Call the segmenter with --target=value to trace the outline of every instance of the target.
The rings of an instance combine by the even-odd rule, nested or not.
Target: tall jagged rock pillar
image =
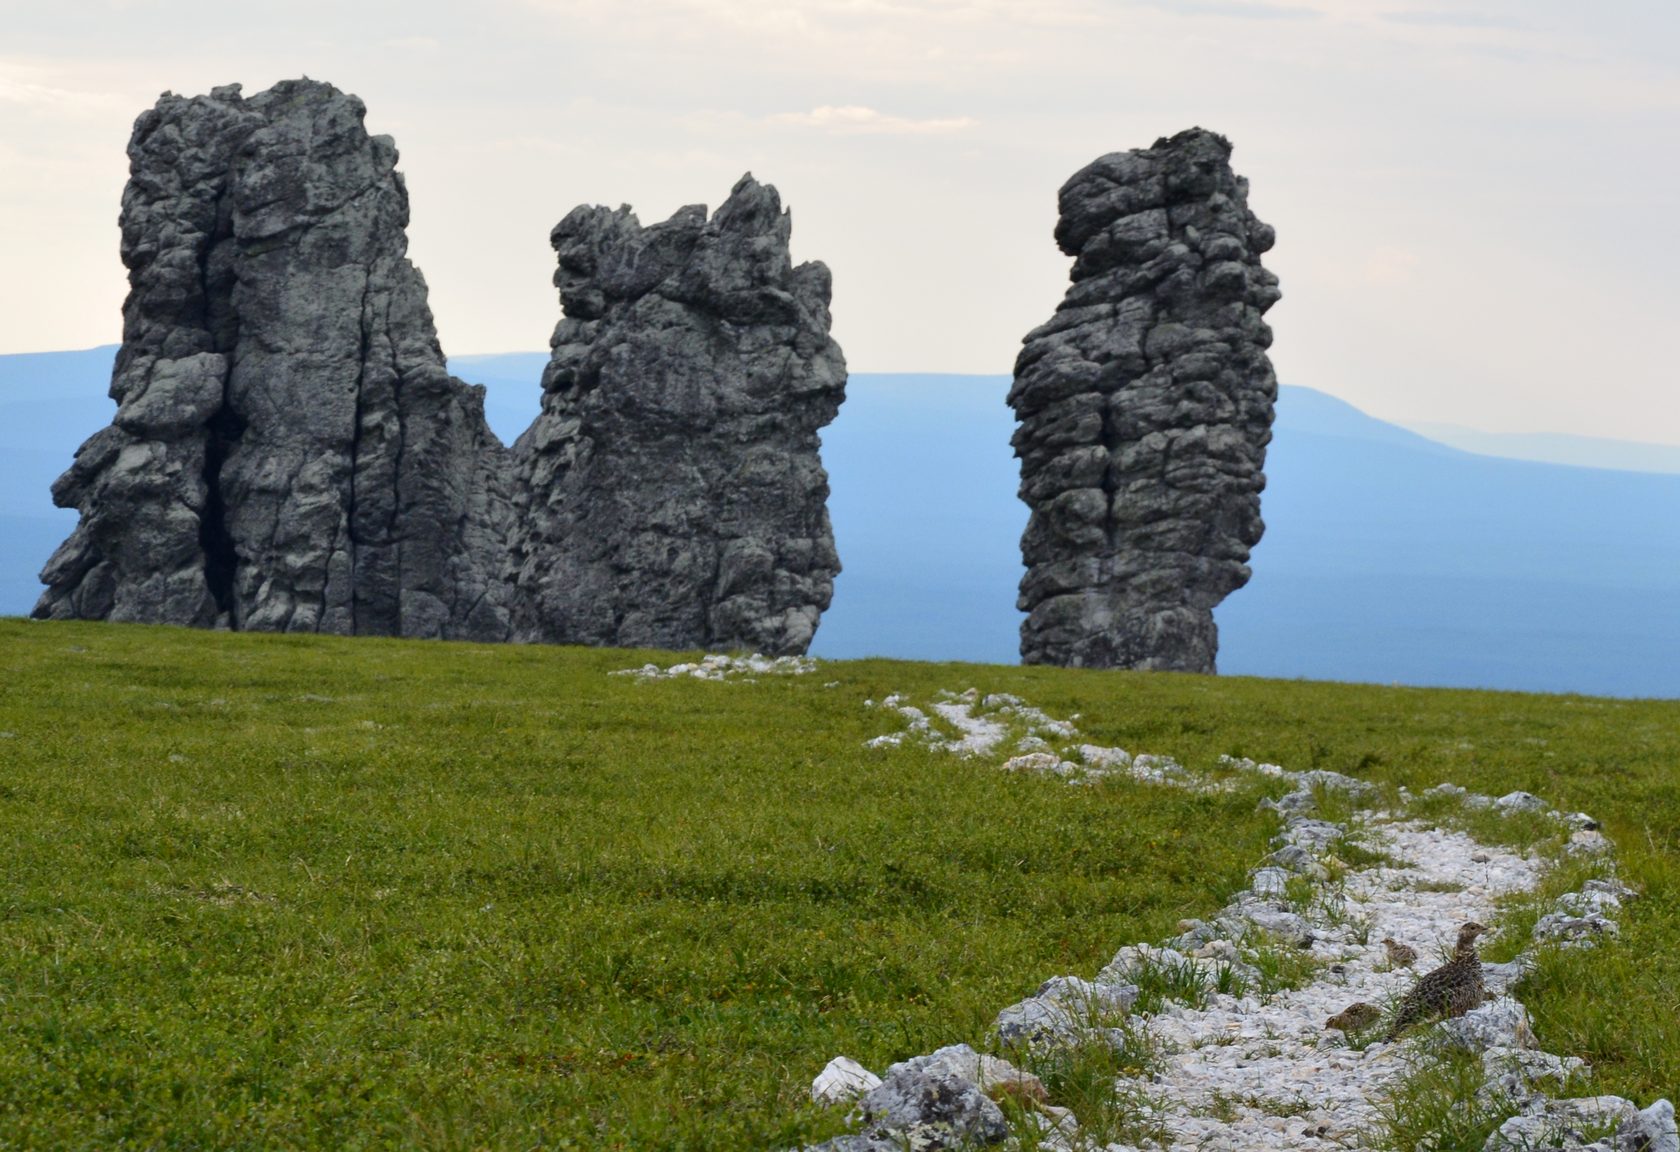
[[[563,316],[554,333],[541,414],[514,446],[518,499],[512,566],[518,597],[517,638],[550,642],[803,653],[830,599],[839,564],[826,507],[827,477],[819,457],[819,430],[834,419],[844,394],[846,364],[829,331],[830,274],[822,263],[791,264],[790,223],[775,190],[748,175],[709,219],[704,206],[685,207],[664,223],[643,227],[629,208],[578,207],[552,231]]]
[[[405,258],[408,201],[392,140],[365,133],[362,102],[320,82],[290,81],[245,100],[236,84],[192,99],[167,94],[137,121],[129,146],[132,173],[123,197],[122,252],[132,285],[110,394],[120,404],[112,425],[90,438],[54,489],[55,502],[80,509],[82,521],[48,563],[38,615],[272,630],[506,639],[510,625],[503,568],[508,509],[505,454],[483,420],[482,392],[447,375],[418,270]]]
[[[1025,663],[1214,672],[1217,646],[1212,608],[1251,576],[1246,560],[1264,530],[1259,508],[1277,384],[1267,356],[1272,333],[1261,317],[1279,298],[1276,278],[1259,263],[1275,235],[1247,209],[1247,182],[1231,172],[1228,140],[1193,128],[1145,149],[1105,155],[1073,176],[1060,190],[1057,243],[1074,261],[1071,287],[1051,320],[1026,336],[1008,398],[1020,421],[1013,443],[1021,463],[1021,497],[1032,510],[1023,540],[1021,655]]]
[[[789,220],[774,189],[745,177],[713,216],[696,206],[645,230],[627,209],[578,208],[553,230],[564,315],[554,334],[542,413],[510,453],[484,423],[482,390],[448,376],[419,271],[406,259],[408,200],[392,140],[365,133],[363,103],[322,82],[288,81],[246,100],[236,84],[193,99],[167,94],[135,123],[122,213],[122,253],[132,285],[110,394],[119,403],[112,425],[86,441],[53,496],[83,518],[48,563],[36,615],[260,630],[804,652],[838,574],[817,437],[843,399],[846,365],[829,332],[830,275],[821,263],[791,264]]]

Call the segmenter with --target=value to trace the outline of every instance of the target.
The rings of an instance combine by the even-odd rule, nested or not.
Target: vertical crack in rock
[[[511,453],[487,429],[483,390],[448,375],[419,271],[405,258],[409,203],[391,139],[366,133],[362,102],[323,83],[291,80],[246,100],[236,84],[193,99],[166,94],[135,123],[122,213],[122,254],[131,281],[110,395],[119,403],[112,425],[89,439],[54,488],[55,503],[81,511],[80,524],[46,565],[37,617],[123,620],[256,630],[804,652],[830,597],[837,564],[817,431],[836,416],[846,369],[829,331],[830,276],[822,264],[791,265],[789,220],[774,190],[745,177],[714,216],[695,206],[645,230],[627,209],[577,208],[554,230],[563,310],[545,380],[544,411]]]
[[[122,254],[131,278],[112,392],[119,405],[113,424],[90,439],[53,490],[56,503],[81,510],[82,523],[48,563],[36,615],[278,630],[506,639],[510,628],[506,587],[500,577],[507,528],[506,454],[482,420],[482,392],[447,376],[419,272],[405,257],[408,204],[391,139],[366,134],[362,102],[326,84],[294,80],[245,100],[236,84],[193,99],[167,94],[135,123],[122,213]],[[352,528],[372,524],[363,565]]]
[[[826,508],[827,476],[820,461],[818,431],[836,416],[845,388],[845,360],[829,333],[830,274],[822,263],[791,264],[789,219],[775,190],[747,175],[710,219],[702,206],[687,206],[663,223],[643,227],[629,208],[578,207],[552,230],[563,314],[551,341],[541,416],[514,446],[518,491],[511,574],[519,593],[515,632],[520,639],[650,647],[744,648],[776,655],[804,652],[828,603],[839,565]]]
[[[1020,495],[1032,511],[1022,541],[1022,658],[1025,663],[1214,672],[1217,644],[1212,608],[1249,579],[1248,554],[1261,537],[1260,496],[1277,383],[1266,354],[1272,333],[1261,317],[1279,298],[1276,278],[1259,263],[1275,236],[1247,207],[1247,182],[1230,171],[1230,142],[1198,127],[1135,151],[1105,155],[1073,176],[1060,190],[1056,242],[1074,260],[1070,288],[1052,319],[1026,336],[1008,399],[1020,423],[1012,441],[1021,463]]]

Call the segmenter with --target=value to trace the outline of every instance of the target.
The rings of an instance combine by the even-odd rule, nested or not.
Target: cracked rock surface
[[[627,646],[738,648],[774,655],[804,653],[830,599],[839,564],[826,507],[827,477],[820,461],[818,431],[838,414],[846,376],[844,359],[829,333],[830,274],[822,263],[791,264],[789,219],[775,190],[747,175],[709,219],[704,206],[686,206],[665,222],[643,227],[629,208],[578,207],[552,230],[564,316],[553,333],[541,415],[516,444],[519,514],[513,540],[519,638]]]
[[[1280,298],[1276,278],[1259,263],[1275,236],[1247,207],[1247,181],[1231,172],[1229,141],[1197,127],[1139,150],[1103,156],[1073,176],[1060,190],[1057,243],[1074,261],[1071,286],[1052,319],[1026,336],[1008,398],[1020,423],[1012,442],[1021,461],[1020,495],[1032,511],[1022,540],[1021,651],[1025,663],[1214,672],[1218,637],[1211,609],[1249,579],[1248,555],[1261,536],[1260,495],[1277,385],[1267,354],[1272,332],[1261,316]]]
[[[246,100],[236,84],[193,99],[167,94],[138,119],[128,147],[132,172],[123,196],[121,250],[131,284],[110,395],[120,404],[112,424],[89,439],[53,490],[56,504],[81,510],[82,522],[47,564],[37,616],[92,618],[264,630],[504,639],[509,631],[498,543],[506,532],[505,454],[482,418],[482,392],[447,375],[419,271],[406,259],[407,196],[391,138],[366,134],[362,101],[323,83],[291,80]]]
[[[408,198],[391,138],[367,135],[362,101],[321,82],[289,80],[247,100],[235,84],[192,99],[166,94],[135,123],[122,214],[122,256],[131,280],[111,394],[119,404],[112,424],[89,439],[54,489],[55,503],[81,511],[80,525],[48,562],[35,615],[242,629],[803,653],[838,573],[816,433],[835,416],[844,391],[845,363],[829,332],[830,274],[821,263],[791,264],[788,219],[774,189],[745,177],[713,216],[697,205],[645,229],[627,208],[578,207],[554,229],[562,304],[541,416],[510,451],[483,420],[483,390],[448,375],[419,271],[406,259]]]

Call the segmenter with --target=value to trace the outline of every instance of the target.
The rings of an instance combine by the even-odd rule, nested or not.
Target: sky
[[[1673,350],[1680,300],[1680,6],[1672,0],[816,0],[293,0],[281,6],[169,0],[0,0],[0,353],[70,349],[118,341],[124,284],[116,225],[131,122],[165,90],[194,95],[236,81],[250,93],[304,74],[363,97],[370,131],[395,137],[411,196],[410,254],[426,275],[441,339],[449,355],[543,349],[558,314],[547,231],[576,203],[631,204],[646,224],[692,202],[716,206],[744,171],[778,187],[793,216],[795,259],[822,259],[834,270],[834,331],[853,371],[1008,373],[1023,336],[1055,310],[1071,263],[1052,242],[1058,186],[1090,160],[1197,124],[1229,136],[1254,209],[1279,235],[1268,257],[1285,297],[1270,313],[1279,380],[1331,392],[1384,419],[1680,443],[1680,397]]]

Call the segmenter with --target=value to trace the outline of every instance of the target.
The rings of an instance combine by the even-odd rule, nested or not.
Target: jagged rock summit
[[[843,394],[845,363],[828,333],[829,276],[822,264],[791,265],[788,220],[773,189],[745,178],[715,216],[688,207],[667,223],[642,230],[628,209],[578,208],[554,230],[564,317],[556,331],[542,415],[510,452],[485,425],[482,391],[447,374],[419,271],[405,258],[408,199],[391,138],[366,134],[362,102],[326,84],[302,79],[245,99],[236,84],[193,99],[166,94],[135,123],[122,214],[122,255],[131,283],[111,392],[119,409],[54,486],[54,502],[83,513],[77,529],[48,562],[36,615],[280,631],[804,652],[837,573],[816,430],[833,419]]]
[[[1057,243],[1074,260],[1070,288],[1052,319],[1026,336],[1008,399],[1020,423],[1012,442],[1021,461],[1021,495],[1032,511],[1022,541],[1022,656],[1025,663],[1214,672],[1217,644],[1212,608],[1249,578],[1248,553],[1263,531],[1259,505],[1277,383],[1266,354],[1272,335],[1262,316],[1279,298],[1276,278],[1259,263],[1275,236],[1247,207],[1247,182],[1231,172],[1227,139],[1196,127],[1143,149],[1103,156],[1073,176],[1060,190]]]
[[[838,346],[829,336],[830,275],[822,263],[792,264],[788,248],[791,225],[775,190],[747,175],[709,220],[704,206],[686,206],[664,223],[643,227],[629,208],[578,207],[552,230],[564,316],[553,334],[541,415],[517,443],[519,511],[514,530],[519,637],[626,646],[744,648],[774,654],[803,653],[811,640],[840,568],[826,507],[827,477],[820,460],[818,430],[833,420],[842,401],[847,369]]]

